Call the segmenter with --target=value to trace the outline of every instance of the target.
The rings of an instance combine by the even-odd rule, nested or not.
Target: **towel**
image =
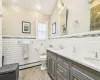
[[[23,44],[23,53],[24,59],[28,59],[29,55],[28,57],[28,44]]]

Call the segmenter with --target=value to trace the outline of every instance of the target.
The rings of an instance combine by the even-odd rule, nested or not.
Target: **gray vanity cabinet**
[[[48,50],[47,53],[47,70],[52,79],[53,80],[100,80],[100,72],[94,70],[88,67],[78,63],[72,60],[68,59],[67,58],[55,53],[53,53],[53,52]]]

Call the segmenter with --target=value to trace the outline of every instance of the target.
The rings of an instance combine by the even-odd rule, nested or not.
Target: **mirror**
[[[59,28],[60,25],[60,31],[60,33],[56,35],[58,36],[61,35],[61,36],[63,35],[67,35],[80,33],[84,33],[90,31],[90,12],[89,1],[87,0],[80,0],[78,1],[74,0],[76,1],[70,0],[72,1],[68,0],[69,1],[65,0],[58,0],[58,19],[59,25],[56,27]],[[59,29],[56,29],[58,30],[59,30]]]
[[[68,13],[67,9],[63,6],[59,11],[58,15],[59,23],[61,31],[61,35],[63,35],[67,34],[67,17]]]
[[[60,28],[61,35],[66,35],[67,33],[67,23],[68,11],[64,5],[64,3],[60,0],[58,2],[58,20]]]
[[[96,30],[100,30],[100,0],[91,0],[90,6],[91,10],[91,23],[90,30],[92,31]]]

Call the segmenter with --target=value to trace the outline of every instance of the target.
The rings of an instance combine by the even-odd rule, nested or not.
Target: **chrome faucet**
[[[93,51],[91,52],[95,53],[95,58],[98,58],[98,52]]]
[[[53,45],[49,45],[50,48],[53,48]]]
[[[97,51],[95,57],[98,58],[98,53]]]
[[[63,46],[61,44],[57,46],[60,47],[58,48],[63,49]]]

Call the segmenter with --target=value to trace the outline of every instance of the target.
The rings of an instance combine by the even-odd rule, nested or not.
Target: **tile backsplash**
[[[73,49],[75,46],[76,52],[74,53],[84,57],[95,57],[95,53],[93,53],[93,51],[98,52],[99,59],[100,57],[100,36],[96,36],[98,37],[89,37],[75,38],[64,38],[58,39],[60,38],[54,39],[49,39],[49,44],[56,45],[62,44],[63,45],[65,49],[63,49],[67,52],[66,53],[72,54],[73,53]]]

